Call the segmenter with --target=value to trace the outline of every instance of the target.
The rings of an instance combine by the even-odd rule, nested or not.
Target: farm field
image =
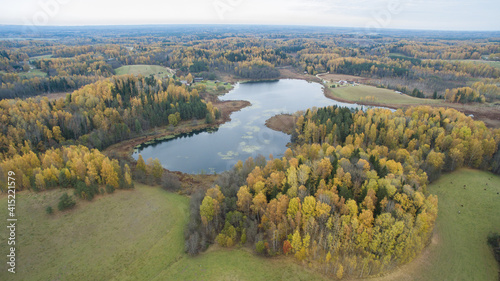
[[[421,99],[403,94],[399,94],[392,90],[363,85],[357,86],[344,86],[337,88],[328,88],[327,95],[335,99],[340,99],[352,102],[364,102],[380,104],[395,105],[438,105],[442,102],[438,100],[428,99]],[[328,83],[328,87],[332,84]]]
[[[166,67],[161,66],[157,65],[126,65],[128,66],[123,66],[116,69],[115,70],[116,75],[123,75],[127,74],[138,75],[148,76],[153,75],[159,75],[163,77],[168,76],[172,76],[172,70]]]

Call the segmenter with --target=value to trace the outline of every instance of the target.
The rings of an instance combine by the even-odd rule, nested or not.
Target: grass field
[[[165,192],[162,189],[138,185],[135,190],[119,192],[97,198],[92,202],[78,201],[76,209],[65,212],[56,211],[53,215],[46,214],[45,209],[49,204],[56,210],[58,198],[64,192],[59,190],[37,193],[24,192],[17,195],[17,203],[16,214],[18,219],[17,240],[17,275],[8,275],[5,262],[1,263],[0,280],[108,280],[122,276],[137,280],[142,276],[152,278],[170,264],[174,263],[183,249],[183,230],[187,217],[188,198]],[[1,196],[1,202],[0,217],[7,218],[7,205],[6,196]],[[2,255],[5,260],[7,231],[2,231],[0,235]]]
[[[287,258],[269,259],[259,257],[244,249],[212,249],[194,258],[188,256],[183,252],[184,244],[183,232],[188,218],[188,198],[159,189],[137,184],[135,190],[125,191],[118,191],[114,194],[95,198],[93,202],[78,201],[76,209],[65,212],[55,211],[54,215],[47,215],[44,210],[48,204],[55,208],[59,197],[65,191],[57,190],[38,193],[24,192],[17,195],[17,215],[18,219],[17,240],[17,272],[14,276],[7,272],[6,263],[2,262],[0,273],[0,280],[248,280],[323,280],[321,276],[309,271],[294,263],[282,262]],[[0,232],[1,252],[7,254],[7,230]],[[0,204],[6,208],[0,208],[0,218],[7,218],[7,199],[4,194],[0,199]]]
[[[500,68],[500,61],[492,61],[476,59],[463,59],[459,60],[453,60],[451,61],[468,62],[472,62],[478,64],[484,63],[496,68]],[[388,56],[395,59],[400,58],[414,59],[411,57],[409,57],[405,55],[397,53],[392,53]]]
[[[500,69],[500,61],[496,61],[478,60],[459,60],[457,61],[466,62],[472,62],[478,64],[486,64],[496,68]]]
[[[225,280],[229,281],[236,280],[328,280],[326,277],[293,262],[291,258],[282,257],[274,258],[266,258],[258,257],[249,250],[243,248],[239,249],[224,249],[214,248],[196,257],[187,257],[183,258],[178,262],[158,275],[154,280],[207,280],[220,281]]]
[[[152,75],[164,77],[167,76],[172,76],[172,70],[166,67],[155,65],[130,65],[126,66],[123,66],[116,69],[115,70],[116,75],[122,75],[126,74],[139,75],[148,76]]]
[[[403,54],[399,53],[391,53],[390,52],[389,57],[396,57],[394,58],[400,57],[407,58],[411,58],[413,57],[409,57]]]
[[[30,57],[30,59],[35,60],[41,59],[45,59],[52,58],[53,55],[51,54],[47,55],[36,56]]]
[[[28,79],[36,77],[46,77],[47,75],[47,73],[42,71],[39,69],[32,69],[28,72],[22,72],[16,73],[19,77],[24,79]],[[2,71],[0,71],[0,74],[6,74],[6,72]]]
[[[486,241],[487,235],[491,232],[500,232],[500,194],[500,177],[487,172],[467,169],[462,169],[449,174],[443,175],[440,179],[429,186],[430,193],[437,195],[439,200],[438,205],[439,211],[432,242],[415,260],[384,276],[371,279],[369,281],[416,281],[457,280],[491,281],[498,280],[500,270]]]
[[[47,73],[42,71],[39,69],[33,69],[29,71],[31,72],[25,72],[19,73],[20,76],[25,78],[27,79],[35,77],[47,77]]]
[[[500,270],[486,241],[487,235],[491,232],[500,232],[500,194],[500,177],[481,171],[464,169],[444,176],[430,186],[430,192],[437,195],[439,200],[439,213],[436,225],[437,243],[429,248],[428,266],[423,268],[415,280],[498,280]]]
[[[397,105],[406,104],[404,105],[431,104],[438,104],[442,101],[430,99],[421,99],[402,94],[399,94],[392,90],[363,85],[357,86],[344,86],[337,88],[328,88],[328,93],[331,97],[353,102],[368,102],[380,104]],[[331,86],[328,82],[327,87]]]

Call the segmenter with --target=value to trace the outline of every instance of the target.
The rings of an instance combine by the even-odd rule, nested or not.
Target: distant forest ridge
[[[227,25],[205,24],[170,24],[168,25],[99,25],[77,26],[38,26],[16,25],[0,25],[0,37],[5,39],[70,37],[76,35],[94,37],[105,34],[112,37],[142,35],[146,32],[152,36],[183,36],[187,34],[199,36],[201,38],[208,35],[220,34],[221,38],[232,36],[234,33],[243,34],[251,34],[258,33],[264,36],[272,34],[293,35],[301,35],[307,37],[312,37],[320,35],[327,35],[366,36],[374,37],[381,36],[390,36],[408,38],[418,37],[434,39],[466,39],[497,38],[500,43],[500,31],[459,31],[425,30],[388,29],[382,28],[373,30],[359,27],[341,27],[274,25]]]

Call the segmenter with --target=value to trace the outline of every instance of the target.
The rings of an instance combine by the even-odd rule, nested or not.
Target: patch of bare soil
[[[272,117],[266,121],[265,125],[269,128],[276,131],[280,131],[286,134],[290,135],[292,134],[295,122],[295,117],[289,114],[281,114]]]

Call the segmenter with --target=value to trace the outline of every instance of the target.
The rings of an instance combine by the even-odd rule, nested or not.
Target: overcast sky
[[[335,26],[344,27],[455,30],[500,30],[500,0],[341,0],[187,0],[21,0],[0,0],[0,24],[69,25],[97,25],[168,24],[200,23],[221,24],[269,24]]]

